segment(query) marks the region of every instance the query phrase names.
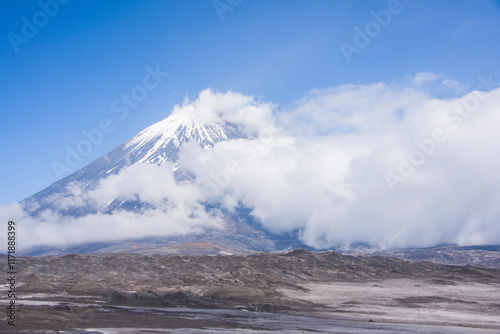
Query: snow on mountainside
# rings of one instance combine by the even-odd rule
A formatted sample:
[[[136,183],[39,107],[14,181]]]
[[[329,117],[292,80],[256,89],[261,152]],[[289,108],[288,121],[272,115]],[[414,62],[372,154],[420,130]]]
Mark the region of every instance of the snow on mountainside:
[[[237,131],[237,127],[229,123],[220,124],[215,122],[207,124],[199,122],[192,114],[188,108],[182,112],[176,112],[165,119],[147,128],[110,152],[74,173],[56,182],[47,188],[22,201],[23,207],[34,216],[47,209],[53,209],[51,199],[72,195],[69,189],[70,184],[78,184],[83,192],[92,188],[102,179],[119,172],[125,167],[140,163],[145,163],[157,165],[161,165],[168,161],[176,162],[180,146],[184,143],[191,141],[198,142],[202,148],[209,149],[217,142],[242,137]],[[87,208],[83,207],[60,212],[61,214],[78,216],[87,214]],[[108,207],[108,212],[126,203],[116,203]]]

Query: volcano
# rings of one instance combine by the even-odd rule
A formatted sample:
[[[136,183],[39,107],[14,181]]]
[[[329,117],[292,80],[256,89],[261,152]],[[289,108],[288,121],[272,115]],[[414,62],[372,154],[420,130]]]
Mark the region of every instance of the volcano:
[[[51,219],[61,219],[61,227],[66,220],[92,217],[97,224],[99,220],[105,221],[120,214],[151,216],[153,212],[160,212],[170,220],[175,220],[176,213],[182,204],[177,198],[182,195],[171,194],[155,204],[134,192],[126,196],[118,192],[115,197],[108,198],[105,203],[98,203],[87,198],[89,194],[96,191],[107,192],[113,178],[128,170],[141,169],[140,173],[147,174],[152,170],[149,166],[162,166],[173,171],[171,184],[189,185],[190,178],[181,172],[183,167],[179,163],[179,151],[184,144],[197,145],[204,150],[210,150],[218,143],[247,138],[249,133],[235,122],[229,122],[212,110],[212,118],[206,116],[191,104],[174,110],[169,117],[145,129],[108,153],[72,174],[54,183],[45,189],[27,198],[21,202],[22,207],[32,218],[40,220],[40,224]],[[278,235],[265,230],[260,222],[251,215],[251,209],[242,205],[230,212],[224,209],[219,203],[190,198],[190,202],[195,202],[197,212],[186,212],[187,216],[197,220],[199,226],[194,229],[181,231],[174,236],[168,236],[152,233],[136,238],[113,237],[114,232],[110,232],[109,240],[78,244],[37,247],[29,251],[30,255],[123,251],[148,253],[157,252],[177,253],[180,248],[185,253],[190,253],[189,245],[211,244],[210,253],[219,251],[239,254],[256,251],[268,251],[296,247],[307,247],[298,240],[298,233]],[[160,191],[165,187],[162,173],[149,183],[149,190]],[[220,222],[219,226],[203,225],[204,217],[210,217]],[[120,179],[122,186],[128,182],[127,177],[122,175]],[[145,222],[136,218],[137,229]],[[195,247],[193,253],[199,253],[199,247]],[[144,177],[156,177],[152,174]]]

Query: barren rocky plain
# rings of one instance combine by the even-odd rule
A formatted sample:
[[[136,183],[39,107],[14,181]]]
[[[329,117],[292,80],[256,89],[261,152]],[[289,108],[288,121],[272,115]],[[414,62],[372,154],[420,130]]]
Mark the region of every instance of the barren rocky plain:
[[[259,253],[247,255],[186,255],[142,254],[124,252],[101,254],[72,254],[60,256],[22,257],[17,258],[16,293],[17,316],[15,327],[7,325],[6,313],[8,284],[2,284],[0,293],[2,306],[0,332],[5,333],[241,333],[319,333],[500,333],[500,268],[473,265],[457,266],[405,260],[381,256],[366,257],[342,255],[333,251],[314,253],[300,249],[285,253]],[[0,264],[4,269],[7,264],[6,256],[1,255]]]

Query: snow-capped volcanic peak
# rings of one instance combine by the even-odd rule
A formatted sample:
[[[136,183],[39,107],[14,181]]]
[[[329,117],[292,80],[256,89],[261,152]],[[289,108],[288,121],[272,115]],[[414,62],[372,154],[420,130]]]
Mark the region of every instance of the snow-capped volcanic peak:
[[[227,140],[238,137],[235,128],[229,124],[224,122],[201,122],[199,118],[196,118],[191,106],[186,106],[181,109],[177,110],[165,119],[147,128],[134,137],[127,141],[124,145],[124,149],[128,151],[128,156],[140,156],[139,162],[145,162],[157,164],[161,164],[165,161],[175,159],[175,153],[183,142],[191,141],[196,141],[204,148],[210,148],[217,142]]]
[[[165,143],[172,142],[177,149],[186,139],[195,139],[204,147],[209,143],[213,146],[216,142],[229,139],[226,128],[228,127],[216,123],[210,124],[204,124],[193,118],[186,107],[185,112],[175,113],[163,120],[147,128],[131,139],[127,143],[127,148],[136,144],[141,145],[152,140],[159,140]]]

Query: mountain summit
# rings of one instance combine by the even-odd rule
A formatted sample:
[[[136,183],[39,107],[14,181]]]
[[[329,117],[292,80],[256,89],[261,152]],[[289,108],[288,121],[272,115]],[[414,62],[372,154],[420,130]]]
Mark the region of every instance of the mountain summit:
[[[214,144],[220,141],[232,139],[239,137],[234,127],[230,124],[226,123],[222,125],[217,123],[209,124],[204,124],[194,119],[192,113],[187,112],[173,114],[164,120],[153,125],[147,128],[134,137],[130,139],[115,150],[125,153],[121,159],[129,159],[130,163],[144,162],[159,165],[168,160],[175,161],[177,157],[177,152],[182,144],[189,141],[194,141],[199,143],[203,148],[207,149],[212,148]]]

